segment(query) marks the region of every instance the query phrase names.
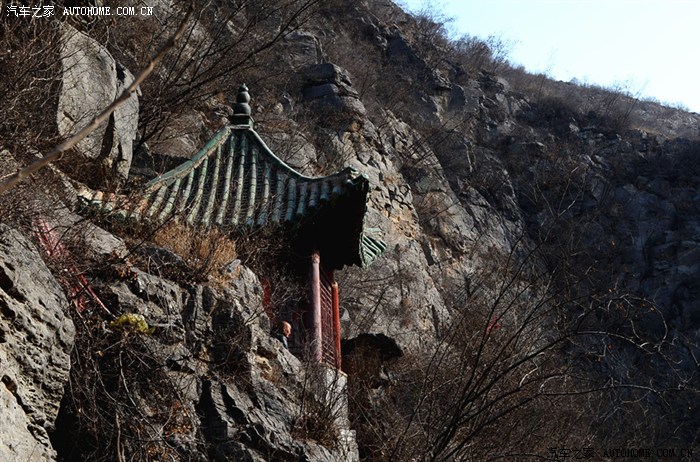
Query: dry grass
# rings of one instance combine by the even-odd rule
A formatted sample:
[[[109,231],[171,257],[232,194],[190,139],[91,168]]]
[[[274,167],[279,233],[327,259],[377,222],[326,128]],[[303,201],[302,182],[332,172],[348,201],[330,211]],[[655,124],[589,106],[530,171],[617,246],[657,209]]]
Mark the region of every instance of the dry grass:
[[[188,274],[184,275],[186,279],[196,281],[204,281],[217,270],[237,258],[236,243],[227,232],[216,229],[201,229],[187,227],[179,223],[173,222],[160,227],[154,234],[152,239],[155,244],[172,252],[182,258],[189,268]]]

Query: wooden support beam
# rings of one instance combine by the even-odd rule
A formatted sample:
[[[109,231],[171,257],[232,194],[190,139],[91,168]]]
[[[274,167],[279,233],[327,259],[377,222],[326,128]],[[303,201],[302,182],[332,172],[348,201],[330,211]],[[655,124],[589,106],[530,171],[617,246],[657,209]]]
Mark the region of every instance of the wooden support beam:
[[[314,251],[311,256],[310,275],[310,304],[312,324],[312,331],[309,339],[312,357],[316,362],[322,362],[322,326],[320,274],[320,255],[318,251]]]
[[[335,353],[336,367],[342,371],[341,337],[340,332],[340,321],[339,298],[339,287],[337,282],[333,280],[331,285],[332,291],[333,318],[334,328]]]

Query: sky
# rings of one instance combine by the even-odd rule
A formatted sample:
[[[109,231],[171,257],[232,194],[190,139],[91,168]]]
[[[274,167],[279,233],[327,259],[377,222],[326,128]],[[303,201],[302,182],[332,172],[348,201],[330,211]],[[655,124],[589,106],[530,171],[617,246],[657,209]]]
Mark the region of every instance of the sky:
[[[414,14],[427,6],[453,20],[448,24],[454,36],[465,34],[483,38],[495,35],[513,46],[508,54],[510,63],[523,65],[530,73],[544,72],[552,78],[568,82],[574,79],[581,83],[594,84],[610,88],[621,88],[638,97],[655,99],[667,104],[679,105],[700,114],[700,1],[696,0],[428,0],[396,0]]]

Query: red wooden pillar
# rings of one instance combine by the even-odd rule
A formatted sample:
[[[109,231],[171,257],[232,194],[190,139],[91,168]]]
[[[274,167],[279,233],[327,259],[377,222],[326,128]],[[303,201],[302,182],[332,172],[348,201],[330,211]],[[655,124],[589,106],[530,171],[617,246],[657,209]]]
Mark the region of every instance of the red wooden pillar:
[[[335,353],[336,367],[341,370],[342,363],[341,346],[340,323],[339,296],[339,287],[337,282],[333,281],[331,286],[332,290],[333,319],[334,327]]]
[[[310,282],[310,297],[312,326],[312,332],[310,338],[311,353],[314,360],[322,362],[322,330],[321,307],[320,267],[320,253],[316,251],[311,255]]]

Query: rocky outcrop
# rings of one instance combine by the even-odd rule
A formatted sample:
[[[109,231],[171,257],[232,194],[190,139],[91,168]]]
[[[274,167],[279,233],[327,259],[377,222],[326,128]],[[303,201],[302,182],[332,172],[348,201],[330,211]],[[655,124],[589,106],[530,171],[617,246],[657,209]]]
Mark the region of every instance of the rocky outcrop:
[[[697,142],[666,138],[658,133],[612,128],[600,114],[577,112],[543,92],[527,95],[516,92],[506,80],[490,72],[462,69],[449,52],[429,40],[430,22],[425,18],[422,31],[390,1],[330,2],[324,14],[303,19],[303,28],[282,36],[269,55],[257,54],[239,70],[200,90],[218,93],[218,82],[233,89],[243,74],[265,89],[251,86],[253,114],[263,139],[290,165],[308,175],[319,175],[350,166],[370,178],[372,188],[365,229],[377,228],[388,247],[383,257],[367,270],[345,268],[336,274],[340,284],[342,334],[345,339],[348,378],[369,382],[368,410],[401,378],[391,372],[395,364],[405,368],[454,332],[454,321],[463,321],[456,335],[482,337],[483,327],[507,330],[509,318],[491,324],[488,311],[512,266],[529,260],[516,272],[552,290],[551,304],[564,319],[569,304],[556,298],[564,287],[557,287],[560,264],[567,264],[574,286],[584,279],[581,304],[604,303],[612,291],[627,305],[638,347],[616,344],[614,337],[579,354],[569,352],[586,344],[562,347],[552,358],[568,365],[588,361],[580,373],[652,385],[658,390],[696,389],[700,336],[700,236],[700,173]],[[270,324],[261,306],[262,290],[256,276],[237,260],[199,286],[165,279],[187,271],[187,259],[152,244],[139,242],[134,251],[142,265],[93,270],[97,291],[115,315],[135,313],[150,327],[134,332],[101,319],[80,335],[96,343],[74,350],[81,360],[72,365],[76,383],[88,383],[95,368],[119,378],[115,388],[104,391],[104,434],[79,425],[80,394],[64,394],[72,330],[59,308],[67,303],[30,242],[15,231],[0,227],[0,459],[55,459],[45,433],[50,431],[60,459],[90,459],[92,455],[69,445],[91,443],[113,459],[119,448],[149,461],[151,449],[165,460],[352,460],[358,457],[343,400],[346,376],[301,362],[269,336]],[[84,34],[65,26],[58,122],[62,136],[72,132],[113,99],[133,79],[104,48]],[[71,174],[99,188],[119,186],[127,177],[139,108],[134,98],[77,148],[90,167]],[[177,103],[160,135],[148,140],[154,158],[179,157],[166,170],[192,155],[230,111],[224,93],[208,96],[217,103]],[[181,57],[197,54],[210,37],[222,49],[237,44],[246,24],[237,17],[214,31],[206,20],[199,20]],[[124,242],[101,229],[89,227],[80,239],[91,249],[87,261],[127,255]],[[669,401],[680,430],[667,438],[685,443],[694,441],[694,401]],[[687,133],[697,137],[697,114],[674,118],[667,136]],[[630,398],[653,419],[661,412],[657,404]],[[649,361],[650,345],[663,338],[658,350],[669,362]],[[74,228],[81,218],[60,210],[62,228]],[[517,300],[527,307],[542,295],[524,289]],[[609,304],[597,321],[603,326],[620,305]],[[216,6],[201,16],[218,22]],[[175,12],[169,1],[162,0],[162,11]],[[587,296],[593,284],[601,301]],[[131,358],[130,367],[117,366],[121,358]],[[388,426],[405,427],[399,415]],[[547,330],[547,318],[533,329]],[[121,421],[120,440],[113,436]],[[58,429],[51,430],[58,411]],[[372,432],[384,423],[373,421]]]
[[[293,68],[301,67],[309,65],[315,65],[321,62],[323,55],[319,39],[311,32],[300,29],[294,31],[285,38],[283,48],[285,57],[291,60],[290,63]]]
[[[650,141],[643,133],[638,138],[642,151],[637,151],[629,141],[619,139],[595,141],[598,151],[597,163],[607,181],[603,203],[609,212],[597,220],[601,229],[606,231],[602,246],[615,256],[615,266],[620,272],[620,278],[630,290],[645,297],[661,312],[676,336],[694,335],[700,322],[700,289],[696,282],[700,276],[700,266],[698,262],[700,239],[696,232],[699,226],[700,198],[697,193],[700,182],[700,171],[693,159],[700,151],[700,145],[682,140],[672,141]],[[650,316],[645,328],[661,332],[665,329],[661,319]],[[588,133],[581,136],[586,140],[597,139],[594,134]]]
[[[351,79],[347,71],[331,63],[308,65],[305,71],[306,84],[303,90],[304,99],[309,102],[309,108],[322,120],[333,116],[339,119],[348,118],[352,120],[361,120],[366,113],[364,105],[353,88]]]
[[[132,416],[138,427],[123,427],[121,435],[122,450],[139,458],[151,453],[186,454],[186,460],[232,461],[301,460],[324,462],[358,461],[354,433],[348,428],[347,403],[340,398],[345,396],[345,379],[342,373],[331,374],[324,366],[302,363],[270,335],[270,323],[262,308],[262,287],[257,277],[239,262],[225,272],[225,286],[218,289],[201,285],[184,287],[162,278],[136,269],[121,280],[95,281],[107,305],[141,317],[153,331],[137,332],[111,324],[101,332],[103,345],[99,352],[82,350],[76,354],[82,363],[97,361],[104,376],[95,382],[98,395],[112,373],[122,376],[126,387],[109,395],[120,402],[120,413],[113,417],[108,413],[99,417],[109,425],[120,416]],[[61,460],[85,458],[91,448],[71,444],[90,438],[99,426],[81,426],[76,412],[88,412],[89,404],[80,402],[80,391],[65,397],[58,426],[53,436]],[[147,368],[125,367],[120,362],[136,351]],[[152,442],[149,450],[140,442],[146,434]],[[117,358],[107,359],[109,351],[119,351]],[[86,372],[75,369],[76,378]]]
[[[57,122],[60,135],[66,137],[75,133],[86,125],[128,87],[134,79],[133,75],[112,57],[110,53],[96,41],[64,23],[62,27],[62,46],[61,50],[62,78],[61,90],[59,96]],[[117,187],[126,181],[133,156],[133,145],[137,135],[139,104],[137,95],[133,93],[130,98],[114,112],[108,121],[100,126],[79,143],[76,148],[81,158],[77,161],[81,168],[75,169],[74,176],[94,187]]]
[[[329,375],[326,366],[301,362],[270,335],[269,321],[262,309],[262,289],[257,277],[247,268],[239,266],[233,274],[229,289],[220,294],[204,287],[189,293],[183,313],[183,320],[190,350],[196,357],[208,350],[212,361],[221,365],[224,370],[237,371],[234,377],[221,374],[214,378],[202,368],[202,364],[191,363],[192,368],[200,373],[201,386],[197,395],[191,397],[202,418],[202,427],[216,430],[206,433],[210,446],[211,460],[269,460],[276,457],[282,460],[345,461],[357,460],[355,443],[347,421],[347,403],[338,402],[345,396],[343,374],[337,371]]]
[[[18,231],[0,223],[0,365],[0,435],[0,460],[44,461],[54,460],[55,452],[49,441],[48,432],[53,431],[70,366],[70,353],[74,339],[74,325],[67,313],[68,304],[60,287],[43,261],[34,245]]]

